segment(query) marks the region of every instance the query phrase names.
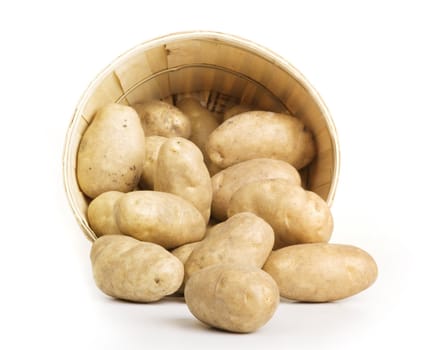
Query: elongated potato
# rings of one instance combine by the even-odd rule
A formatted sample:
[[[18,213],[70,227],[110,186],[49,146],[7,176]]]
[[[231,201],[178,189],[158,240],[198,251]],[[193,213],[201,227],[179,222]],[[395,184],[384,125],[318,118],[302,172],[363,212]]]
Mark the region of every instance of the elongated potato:
[[[183,138],[176,137],[169,139],[163,143],[159,151],[157,160],[156,175],[154,179],[154,190],[171,193],[179,196],[185,199],[194,205],[201,213],[206,223],[208,222],[210,215],[212,196],[212,189],[210,175],[203,161],[203,156],[201,152],[194,143]]]
[[[176,137],[178,136],[188,138],[191,134],[191,124],[189,118],[181,112],[178,108],[163,101],[154,100],[145,103],[137,104],[133,106],[139,115],[140,117],[142,126],[146,136],[152,136],[154,135],[168,137]]]
[[[224,112],[224,116],[223,119],[224,121],[229,119],[234,116],[242,113],[251,111],[252,110],[256,110],[252,107],[247,105],[236,105],[228,109]]]
[[[155,169],[156,171],[157,163],[158,153],[163,143],[169,139],[162,136],[150,136],[145,138],[145,159],[143,165],[140,181],[141,188],[148,190],[152,190],[154,187]]]
[[[97,239],[93,244],[91,252],[91,259],[94,279],[98,287],[107,295],[121,299],[140,302],[149,302],[156,301],[175,292],[181,284],[183,279],[183,265],[177,258],[159,245],[140,241],[123,235],[108,235]]]
[[[227,217],[227,212],[232,195],[241,187],[246,184],[256,181],[279,178],[283,179],[294,185],[301,185],[301,180],[298,171],[288,163],[284,161],[264,158],[258,158],[239,163],[221,171],[212,177],[212,189],[213,193],[212,202],[212,215],[219,220],[225,220]]]
[[[272,228],[262,219],[251,213],[241,213],[232,217],[226,221],[210,228],[209,233],[201,243],[192,252],[185,264],[185,277],[186,281],[190,277],[197,271],[209,266],[224,263],[242,264],[261,268],[272,250],[274,239],[274,234]]]
[[[216,119],[213,113],[212,113],[201,105],[198,101],[192,98],[185,98],[177,103],[177,106],[184,114],[190,118],[191,124],[191,134],[190,141],[197,145],[202,152],[205,160],[208,158],[206,153],[205,146],[207,140],[212,131],[217,128],[219,124]]]
[[[206,147],[207,152],[212,162],[221,168],[225,168],[237,163],[250,159],[261,158],[269,158],[283,160],[298,168],[298,169],[308,164],[314,156],[314,143],[310,132],[306,130],[303,123],[298,119],[286,114],[261,111],[252,111],[237,115],[227,120],[210,134]],[[312,150],[313,152],[306,151],[306,148]]]
[[[273,179],[249,183],[243,186],[232,195],[230,202],[228,212],[229,217],[242,212],[251,212],[262,218],[271,225],[275,233],[275,239],[274,250],[289,245],[303,243],[327,242],[330,238],[333,228],[333,219],[329,208],[325,202],[314,192],[306,191],[301,187],[289,184],[287,181],[280,179]]]
[[[202,242],[204,240],[199,241],[185,244],[171,251],[171,253],[175,256],[185,265],[189,257],[195,248],[199,246]],[[214,226],[209,223],[206,230],[205,237],[204,239],[208,236],[209,236],[211,231]],[[184,290],[184,286],[185,284],[183,280],[183,284],[177,292],[179,294],[183,294]]]
[[[113,191],[127,192],[135,189],[141,174],[145,153],[145,137],[137,113],[130,107],[117,104],[109,104],[98,111],[82,137],[77,156],[77,177],[80,188],[88,197],[94,198],[104,192]]]
[[[233,332],[247,333],[255,331],[270,320],[278,306],[280,299],[278,288],[274,280],[266,273],[259,268],[242,265],[232,265],[222,264],[209,267],[195,273],[186,284],[185,291],[185,301],[192,314],[202,322],[214,327]]]
[[[185,264],[194,249],[199,245],[200,245],[201,241],[197,241],[199,242],[196,242],[185,244],[171,251],[172,254],[180,260],[182,264]],[[183,295],[184,291],[185,283],[183,280],[182,284],[176,293],[179,295]]]
[[[167,193],[151,191],[135,191],[126,194],[116,202],[115,209],[116,219],[120,232],[138,239],[142,241],[156,243],[168,249],[174,248],[187,243],[201,240],[204,236],[206,228],[206,224],[201,214],[192,204],[178,196]]]
[[[372,285],[377,278],[377,267],[375,262],[369,254],[355,246],[321,243],[313,243],[290,246],[272,252],[263,269],[271,275],[278,284],[281,296],[289,299],[312,302],[324,302],[336,300],[348,297],[358,293]]]
[[[312,161],[315,156],[316,152],[315,143],[314,145],[312,134],[309,132],[305,131],[301,133],[296,145],[294,152],[295,156],[293,164],[296,169],[301,169]]]
[[[103,193],[90,202],[87,213],[89,225],[98,237],[104,235],[119,234],[121,233],[118,227],[116,222],[114,210],[115,204],[124,194],[123,192],[113,191]]]

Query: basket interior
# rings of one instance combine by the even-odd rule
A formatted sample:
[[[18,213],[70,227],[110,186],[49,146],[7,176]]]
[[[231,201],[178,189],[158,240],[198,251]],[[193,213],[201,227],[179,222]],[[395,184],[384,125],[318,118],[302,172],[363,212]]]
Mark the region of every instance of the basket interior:
[[[88,200],[79,189],[76,177],[76,157],[81,137],[97,110],[108,102],[117,102],[128,105],[153,99],[161,99],[173,104],[186,95],[197,99],[210,110],[219,113],[236,104],[249,104],[255,109],[289,113],[302,120],[313,133],[317,149],[317,156],[311,164],[301,171],[304,187],[318,194],[331,205],[337,180],[338,154],[335,130],[326,109],[317,94],[294,68],[272,53],[252,43],[232,37],[224,37],[212,34],[184,34],[166,37],[144,44],[128,52],[110,66],[90,85],[76,111],[67,136],[64,157],[64,171],[66,191],[75,214],[86,235],[91,239],[97,238],[87,223],[86,214]]]

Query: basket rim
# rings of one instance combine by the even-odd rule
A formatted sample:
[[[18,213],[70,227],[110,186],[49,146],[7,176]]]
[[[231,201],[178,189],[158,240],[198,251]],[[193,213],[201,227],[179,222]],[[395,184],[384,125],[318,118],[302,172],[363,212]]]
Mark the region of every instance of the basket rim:
[[[69,168],[71,154],[70,145],[78,119],[80,118],[82,109],[86,104],[91,95],[91,91],[108,75],[117,67],[129,58],[140,52],[172,42],[181,40],[215,40],[236,46],[244,49],[251,53],[256,54],[284,70],[297,81],[306,91],[315,102],[319,108],[325,120],[328,131],[331,136],[332,150],[334,165],[328,196],[326,201],[329,207],[331,207],[335,196],[339,175],[341,158],[337,131],[331,115],[325,103],[318,92],[302,73],[285,58],[266,47],[249,40],[236,35],[217,31],[201,30],[195,30],[191,31],[184,31],[167,34],[140,43],[131,48],[115,58],[111,63],[102,69],[88,85],[82,94],[76,106],[71,120],[68,127],[63,148],[62,165],[63,181],[68,201],[73,213],[84,233],[89,240],[94,241],[97,237],[88,224],[81,216],[69,183],[73,180],[69,175],[71,169]]]

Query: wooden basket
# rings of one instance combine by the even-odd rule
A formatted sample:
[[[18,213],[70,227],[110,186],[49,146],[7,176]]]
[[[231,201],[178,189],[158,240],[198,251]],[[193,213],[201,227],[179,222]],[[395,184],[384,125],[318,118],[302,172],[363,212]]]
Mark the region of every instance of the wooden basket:
[[[336,189],[339,171],[339,149],[336,131],[331,117],[325,105],[318,94],[305,78],[282,57],[263,47],[247,40],[230,35],[216,32],[197,31],[172,34],[146,42],[125,53],[102,71],[88,87],[77,107],[67,132],[63,160],[64,184],[70,205],[81,227],[88,238],[94,240],[96,236],[89,226],[86,215],[88,200],[80,190],[76,179],[76,157],[81,137],[97,110],[108,102],[119,102],[125,104],[131,104],[152,99],[162,99],[173,104],[183,96],[191,95],[197,98],[212,111],[221,113],[228,107],[238,103],[252,105],[258,109],[287,112],[301,119],[314,134],[317,150],[317,155],[314,161],[301,172],[305,188],[317,193],[331,206]]]

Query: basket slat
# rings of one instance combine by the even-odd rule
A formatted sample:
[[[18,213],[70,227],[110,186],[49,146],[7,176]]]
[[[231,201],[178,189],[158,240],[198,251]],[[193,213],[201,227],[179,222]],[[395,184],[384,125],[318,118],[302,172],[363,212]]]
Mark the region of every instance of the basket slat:
[[[117,76],[112,71],[110,74],[106,75],[104,79],[100,81],[98,85],[93,88],[93,93],[89,97],[82,111],[82,114],[87,121],[90,122],[97,110],[106,104],[115,101],[122,96],[124,92],[119,80]],[[127,104],[126,99],[122,102]]]

